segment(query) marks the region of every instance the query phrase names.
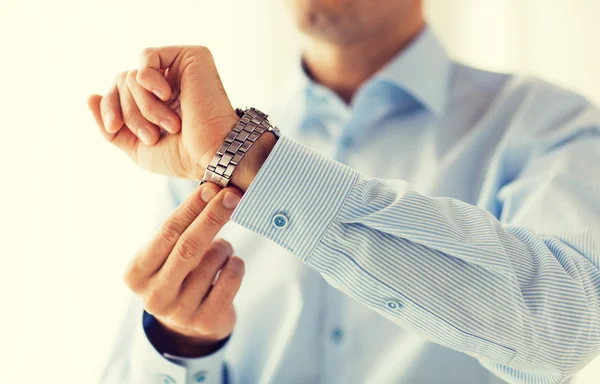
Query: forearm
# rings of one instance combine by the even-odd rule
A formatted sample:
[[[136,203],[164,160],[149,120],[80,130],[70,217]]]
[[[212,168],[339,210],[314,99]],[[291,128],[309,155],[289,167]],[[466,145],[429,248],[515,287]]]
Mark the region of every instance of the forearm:
[[[416,193],[407,182],[369,179],[346,167],[284,138],[276,145],[232,218],[237,223],[275,241],[319,271],[339,288],[404,327],[415,330],[435,342],[497,364],[510,363],[520,369],[534,366],[544,372],[537,377],[557,377],[571,372],[583,361],[596,353],[599,345],[599,274],[583,238],[574,245],[557,236],[542,235],[524,226],[511,226],[501,222],[485,210],[454,199],[429,197]],[[283,229],[274,228],[270,219],[278,212],[286,213],[290,223]],[[543,199],[544,205],[534,209],[541,212],[554,204]],[[577,207],[585,208],[584,196],[577,196]]]
[[[528,228],[502,224],[486,211],[454,199],[425,197],[412,190],[407,184],[374,180],[360,180],[346,207],[363,207],[361,214],[351,209],[343,209],[306,262],[342,284],[347,291],[368,303],[381,303],[382,294],[397,299],[402,306],[399,310],[383,309],[383,313],[400,325],[420,331],[440,344],[492,362],[519,367],[533,366],[558,375],[573,371],[573,361],[592,355],[600,346],[599,320],[600,316],[599,275],[597,267],[581,253],[585,251],[583,242],[572,246],[555,236],[541,235]],[[365,196],[379,196],[376,202],[363,201]],[[371,212],[367,207],[383,207]]]

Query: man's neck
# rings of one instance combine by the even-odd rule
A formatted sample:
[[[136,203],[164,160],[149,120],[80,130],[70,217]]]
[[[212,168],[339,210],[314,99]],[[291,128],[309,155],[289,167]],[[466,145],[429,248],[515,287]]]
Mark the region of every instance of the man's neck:
[[[339,45],[322,40],[312,39],[305,48],[303,58],[308,71],[314,80],[330,89],[340,96],[346,103],[350,103],[353,96],[362,83],[368,79],[389,62],[393,57],[406,48],[425,26],[424,20],[420,18],[414,20],[411,24],[403,23],[398,23],[398,30],[390,31],[375,35],[369,36],[362,40],[356,41],[351,44]]]

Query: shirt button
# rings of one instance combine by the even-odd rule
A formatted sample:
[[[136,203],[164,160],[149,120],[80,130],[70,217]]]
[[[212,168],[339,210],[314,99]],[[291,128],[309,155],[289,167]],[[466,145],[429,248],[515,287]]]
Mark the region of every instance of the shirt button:
[[[202,383],[206,381],[206,372],[204,371],[199,371],[194,375],[194,379],[196,383]]]
[[[331,332],[331,336],[332,340],[335,344],[341,344],[343,341],[344,337],[344,333],[342,329],[338,327]]]
[[[288,220],[287,216],[282,213],[278,213],[273,216],[272,221],[273,224],[276,228],[280,229],[285,228],[288,224],[289,220]]]
[[[398,301],[390,299],[386,300],[386,305],[389,309],[394,310],[396,310],[402,307],[402,306]]]
[[[176,381],[171,377],[167,375],[162,375],[161,377],[160,375],[160,379],[159,383],[162,384],[176,384]]]
[[[343,137],[341,142],[343,147],[348,148],[352,147],[354,143],[354,141],[352,137],[346,136],[347,137]]]

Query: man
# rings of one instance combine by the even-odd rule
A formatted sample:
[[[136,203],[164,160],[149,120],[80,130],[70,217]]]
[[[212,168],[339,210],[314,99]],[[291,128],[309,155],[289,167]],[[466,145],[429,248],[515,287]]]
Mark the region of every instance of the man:
[[[262,114],[250,109],[237,114],[227,99],[208,49],[200,47],[165,47],[145,50],[139,70],[120,75],[108,95],[90,97],[89,104],[104,135],[146,169],[193,181],[171,180],[169,186],[174,210],[154,239],[136,255],[125,275],[125,282],[142,300],[133,302],[103,382],[184,383],[200,382],[281,383],[561,383],[578,371],[600,351],[600,112],[578,95],[534,79],[480,71],[451,61],[424,22],[420,0],[346,0],[296,0],[291,4],[299,26],[309,38],[303,52],[303,68],[273,114],[283,132],[281,138]],[[251,43],[240,47],[240,60],[261,60]],[[232,242],[242,258],[233,255]],[[218,233],[227,240],[213,240]]]

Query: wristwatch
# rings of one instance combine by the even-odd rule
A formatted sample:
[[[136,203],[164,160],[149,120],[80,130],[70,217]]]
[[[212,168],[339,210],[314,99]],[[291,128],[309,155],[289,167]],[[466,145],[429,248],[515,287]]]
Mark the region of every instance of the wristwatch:
[[[275,135],[277,140],[280,136],[280,131],[268,121],[268,115],[254,108],[242,109],[237,108],[236,112],[240,119],[233,128],[211,161],[207,168],[200,184],[207,182],[212,182],[223,188],[229,185],[233,172],[245,154],[256,140],[265,132],[270,132]]]

